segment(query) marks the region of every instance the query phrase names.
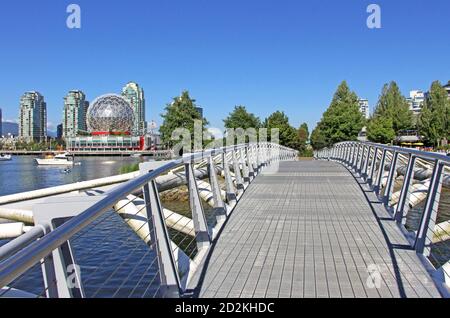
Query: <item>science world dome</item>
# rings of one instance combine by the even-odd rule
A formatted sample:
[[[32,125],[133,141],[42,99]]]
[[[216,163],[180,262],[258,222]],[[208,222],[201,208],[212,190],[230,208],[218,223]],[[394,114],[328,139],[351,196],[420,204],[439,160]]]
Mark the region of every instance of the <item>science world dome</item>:
[[[108,94],[99,97],[93,101],[88,110],[86,121],[87,121],[88,130],[92,133],[129,133],[133,127],[134,115],[133,110],[128,102],[121,96],[114,94]]]

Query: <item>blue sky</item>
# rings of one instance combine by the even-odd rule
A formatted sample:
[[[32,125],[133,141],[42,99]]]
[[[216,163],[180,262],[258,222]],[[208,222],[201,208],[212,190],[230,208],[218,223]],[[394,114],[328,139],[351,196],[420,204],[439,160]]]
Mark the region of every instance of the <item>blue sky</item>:
[[[345,79],[358,95],[369,99],[371,106],[375,104],[383,84],[395,79],[405,94],[412,89],[428,89],[433,79],[446,83],[450,78],[450,0],[397,0],[393,1],[335,0],[310,1],[290,0],[146,0],[109,1],[103,0],[33,0],[1,1],[0,8],[0,103],[4,119],[17,119],[20,96],[27,90],[38,90],[46,97],[50,129],[60,122],[64,96],[70,89],[82,89],[90,100],[104,93],[119,92],[122,86],[132,79],[144,87],[147,100],[147,120],[161,121],[159,117],[166,103],[186,88],[202,107],[212,126],[222,128],[222,121],[235,105],[242,104],[263,119],[276,109],[284,110],[290,118],[291,124],[298,126],[304,121],[314,127],[329,103],[338,84]],[[66,7],[71,3],[80,4],[82,11],[82,27],[79,31],[66,28]],[[366,8],[371,3],[378,3],[382,10],[382,28],[377,30],[368,29]]]

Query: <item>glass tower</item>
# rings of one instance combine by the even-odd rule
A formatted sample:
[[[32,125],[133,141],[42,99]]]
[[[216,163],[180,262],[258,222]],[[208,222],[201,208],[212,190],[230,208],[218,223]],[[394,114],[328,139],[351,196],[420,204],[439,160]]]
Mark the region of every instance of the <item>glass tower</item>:
[[[63,138],[74,137],[78,136],[80,132],[87,132],[86,119],[86,115],[89,104],[85,99],[85,95],[82,91],[74,90],[75,91],[70,91],[64,99],[63,124]]]
[[[47,137],[47,110],[44,98],[39,92],[33,91],[29,92],[25,92],[20,101],[19,124],[19,137],[28,142],[34,141],[37,142],[44,142]]]
[[[146,132],[145,109],[145,102],[144,91],[137,83],[133,82],[129,82],[122,90],[122,95],[128,102],[131,106],[133,110],[134,116],[134,123],[132,133],[135,136],[143,136]]]

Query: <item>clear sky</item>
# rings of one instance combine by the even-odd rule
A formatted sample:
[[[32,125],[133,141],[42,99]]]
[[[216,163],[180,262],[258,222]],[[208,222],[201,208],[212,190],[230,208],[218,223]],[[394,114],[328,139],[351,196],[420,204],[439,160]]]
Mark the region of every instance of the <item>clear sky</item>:
[[[428,89],[433,79],[446,83],[450,78],[450,1],[446,0],[312,0],[306,1],[294,0],[103,0],[17,0],[0,2],[0,103],[4,119],[17,120],[19,99],[26,90],[38,90],[44,95],[48,105],[49,129],[54,130],[57,123],[61,122],[63,98],[70,89],[82,89],[91,101],[100,94],[118,92],[129,81],[136,81],[144,88],[147,100],[147,120],[161,121],[159,116],[167,102],[186,88],[202,107],[212,126],[222,128],[222,119],[238,104],[243,104],[262,119],[277,109],[284,110],[290,118],[292,125],[299,126],[304,120],[313,127],[329,104],[338,83],[345,79],[360,97],[368,98],[373,108],[383,84],[395,79],[405,94],[414,89]],[[71,3],[80,4],[82,11],[82,29],[76,30],[66,28],[66,7]],[[366,8],[371,3],[380,4],[382,11],[382,29],[368,29]]]

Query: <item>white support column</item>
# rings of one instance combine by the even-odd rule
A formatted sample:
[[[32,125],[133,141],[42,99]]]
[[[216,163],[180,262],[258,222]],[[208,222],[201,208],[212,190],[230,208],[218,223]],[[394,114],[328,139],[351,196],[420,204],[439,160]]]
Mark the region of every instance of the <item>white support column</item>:
[[[189,191],[190,205],[192,216],[193,221],[196,234],[197,247],[200,249],[207,247],[211,244],[211,234],[206,221],[205,215],[199,194],[197,183],[195,179],[195,176],[191,162],[185,164],[186,177]]]
[[[436,159],[435,163],[429,189],[426,203],[419,228],[417,234],[415,245],[416,252],[424,255],[429,256],[431,252],[431,246],[437,215],[442,187],[444,165],[445,164]]]

